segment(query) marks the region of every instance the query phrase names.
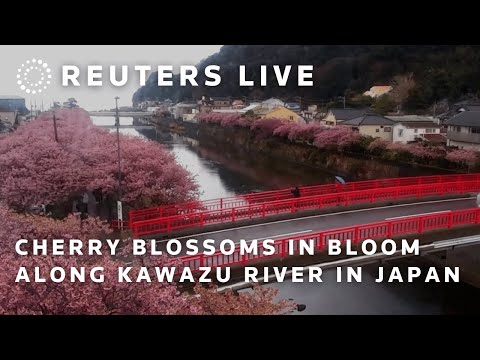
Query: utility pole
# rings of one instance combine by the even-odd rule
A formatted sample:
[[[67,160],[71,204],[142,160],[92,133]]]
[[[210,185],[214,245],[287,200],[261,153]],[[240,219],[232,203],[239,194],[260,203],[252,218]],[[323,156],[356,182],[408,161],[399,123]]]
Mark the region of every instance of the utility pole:
[[[53,120],[54,128],[55,140],[58,144],[58,139],[57,126],[55,112],[55,110],[53,110]]]
[[[120,128],[120,122],[119,117],[118,102],[119,96],[115,97],[116,105],[116,118],[117,140],[117,149],[118,171],[118,191],[117,210],[117,214],[118,224],[120,231],[122,230],[123,212],[121,198],[122,200],[121,177],[121,166],[120,143],[120,136],[119,132]]]

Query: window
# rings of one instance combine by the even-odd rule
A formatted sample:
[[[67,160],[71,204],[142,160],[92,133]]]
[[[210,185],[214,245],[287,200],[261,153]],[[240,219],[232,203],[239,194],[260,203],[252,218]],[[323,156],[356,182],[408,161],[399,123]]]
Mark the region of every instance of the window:
[[[480,134],[480,128],[470,128],[470,133],[479,134]]]
[[[459,126],[455,126],[454,129],[454,131],[459,132],[461,132],[461,127]]]
[[[380,131],[381,130],[377,128],[376,131],[376,133],[379,133]]]
[[[290,120],[294,121],[292,120],[294,120],[292,115],[291,117],[290,115]]]
[[[391,129],[393,128],[389,127],[385,127],[384,130],[384,132],[391,132]]]
[[[418,133],[418,129],[414,129],[414,133]]]
[[[430,133],[434,133],[435,131],[435,130],[431,128],[427,128],[426,130],[425,128],[425,133],[429,134]]]
[[[398,132],[398,137],[403,137],[403,129],[399,129]]]

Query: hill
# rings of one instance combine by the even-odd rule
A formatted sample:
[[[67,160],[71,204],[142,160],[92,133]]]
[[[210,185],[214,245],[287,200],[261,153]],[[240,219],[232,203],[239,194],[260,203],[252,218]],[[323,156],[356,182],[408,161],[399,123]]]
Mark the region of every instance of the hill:
[[[204,60],[198,65],[199,73],[197,79],[199,84],[203,83],[203,69],[210,64],[220,65],[221,69],[222,83],[217,87],[180,87],[175,79],[173,87],[157,87],[157,73],[151,73],[145,86],[141,87],[133,96],[133,103],[145,100],[164,99],[169,98],[175,101],[199,99],[202,95],[244,97],[262,99],[275,96],[287,100],[293,100],[297,97],[302,97],[306,103],[330,99],[340,96],[347,95],[347,102],[375,85],[393,84],[395,76],[413,76],[415,87],[409,88],[402,101],[404,106],[410,110],[422,110],[441,100],[456,101],[467,95],[476,95],[480,86],[480,46],[430,45],[226,45],[217,53]],[[299,88],[295,77],[291,76],[286,87],[271,86],[239,87],[238,82],[239,77],[238,68],[240,64],[247,66],[247,79],[253,78],[258,85],[260,76],[260,65],[314,64],[314,87]]]

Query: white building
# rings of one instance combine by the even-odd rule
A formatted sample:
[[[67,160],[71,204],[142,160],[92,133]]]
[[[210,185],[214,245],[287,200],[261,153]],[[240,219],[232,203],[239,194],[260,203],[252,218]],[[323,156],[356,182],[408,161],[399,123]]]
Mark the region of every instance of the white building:
[[[417,121],[403,121],[396,124],[393,128],[393,142],[406,143],[422,140],[433,142],[446,142],[446,138],[441,132],[441,126],[430,121],[425,122]]]
[[[285,105],[286,104],[282,101],[278,99],[274,98],[269,98],[271,99],[266,100],[261,103],[261,107],[263,108],[272,109],[279,107],[284,107]]]

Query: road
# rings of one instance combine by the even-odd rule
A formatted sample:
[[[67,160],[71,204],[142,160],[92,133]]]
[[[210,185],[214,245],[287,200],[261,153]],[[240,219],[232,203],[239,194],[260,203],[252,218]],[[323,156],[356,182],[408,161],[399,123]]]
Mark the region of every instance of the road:
[[[471,208],[476,207],[477,205],[474,197],[469,198],[427,201],[410,204],[400,204],[367,209],[349,210],[336,213],[316,215],[300,218],[289,219],[263,224],[250,225],[231,229],[220,230],[200,233],[178,238],[179,240],[196,239],[200,241],[207,239],[212,239],[219,242],[225,239],[230,239],[236,242],[243,239],[249,241],[254,240],[277,239],[285,237],[311,233],[316,231],[332,229],[357,225],[409,216],[426,214]],[[156,248],[163,251],[165,248],[164,244],[170,239],[158,240]]]

